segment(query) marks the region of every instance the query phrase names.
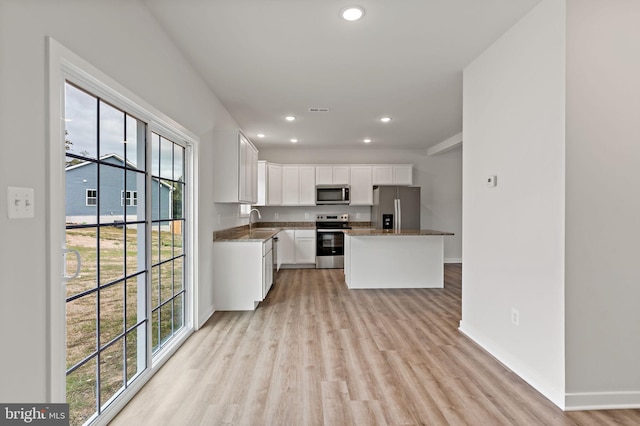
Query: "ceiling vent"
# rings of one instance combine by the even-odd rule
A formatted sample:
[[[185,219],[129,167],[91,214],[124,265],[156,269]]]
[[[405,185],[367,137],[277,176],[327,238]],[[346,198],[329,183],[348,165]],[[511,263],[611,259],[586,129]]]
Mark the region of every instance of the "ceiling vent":
[[[313,107],[308,109],[309,112],[329,112],[329,110],[328,108],[318,107]]]

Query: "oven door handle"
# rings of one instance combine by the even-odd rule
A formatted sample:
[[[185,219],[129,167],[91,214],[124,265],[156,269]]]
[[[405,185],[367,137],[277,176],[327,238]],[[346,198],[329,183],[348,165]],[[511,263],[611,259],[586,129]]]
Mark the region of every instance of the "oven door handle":
[[[345,230],[343,229],[317,229],[316,231],[319,233],[325,233],[334,232],[332,233],[338,232],[342,232]]]

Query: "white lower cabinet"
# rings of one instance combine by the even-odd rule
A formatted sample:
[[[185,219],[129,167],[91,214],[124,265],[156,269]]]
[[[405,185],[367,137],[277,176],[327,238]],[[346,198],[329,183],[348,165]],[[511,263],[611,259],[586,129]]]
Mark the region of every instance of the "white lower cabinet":
[[[262,282],[262,286],[263,290],[262,295],[262,301],[266,297],[273,284],[273,250],[269,249],[263,256],[262,267],[263,267]]]
[[[273,263],[272,238],[265,242],[241,241],[229,241],[213,242],[213,273],[214,279],[213,288],[214,304],[215,310],[220,311],[254,310],[264,298],[271,287],[273,280]]]
[[[278,263],[281,264],[295,264],[295,247],[294,243],[295,235],[295,230],[283,230],[278,233],[278,245],[277,249]]]
[[[315,264],[316,242],[316,230],[296,230],[295,235],[295,258],[296,264]]]
[[[277,256],[278,256],[278,263],[291,267],[291,265],[315,265],[316,237],[316,230],[296,230],[289,229],[280,231],[279,236]]]

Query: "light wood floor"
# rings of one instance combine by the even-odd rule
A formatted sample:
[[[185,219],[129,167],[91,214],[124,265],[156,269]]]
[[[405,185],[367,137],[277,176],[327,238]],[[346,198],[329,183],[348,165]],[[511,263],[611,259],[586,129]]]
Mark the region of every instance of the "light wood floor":
[[[113,421],[111,425],[367,425],[640,425],[640,410],[563,412],[477,346],[458,332],[461,301],[461,265],[446,265],[445,289],[413,290],[347,290],[340,270],[284,270],[267,298],[255,312],[217,312],[167,363]]]

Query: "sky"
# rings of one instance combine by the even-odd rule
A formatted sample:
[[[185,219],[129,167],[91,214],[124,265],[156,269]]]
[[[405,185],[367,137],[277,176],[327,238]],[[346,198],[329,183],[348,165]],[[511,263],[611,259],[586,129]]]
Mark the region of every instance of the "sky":
[[[144,123],[85,92],[67,83],[65,102],[65,127],[67,132],[66,139],[71,142],[68,146],[67,153],[71,153],[94,159],[98,158],[98,139],[100,142],[100,157],[114,153],[125,159],[125,149],[127,161],[143,171],[143,157],[139,159],[138,155],[144,155]],[[153,133],[151,142],[152,150],[152,174],[164,178],[177,180],[183,176],[183,149],[170,141]],[[99,125],[100,129],[98,138],[98,122],[97,118],[98,104],[100,110]],[[142,130],[142,135],[138,137],[138,127]],[[174,165],[172,170],[172,158]]]

